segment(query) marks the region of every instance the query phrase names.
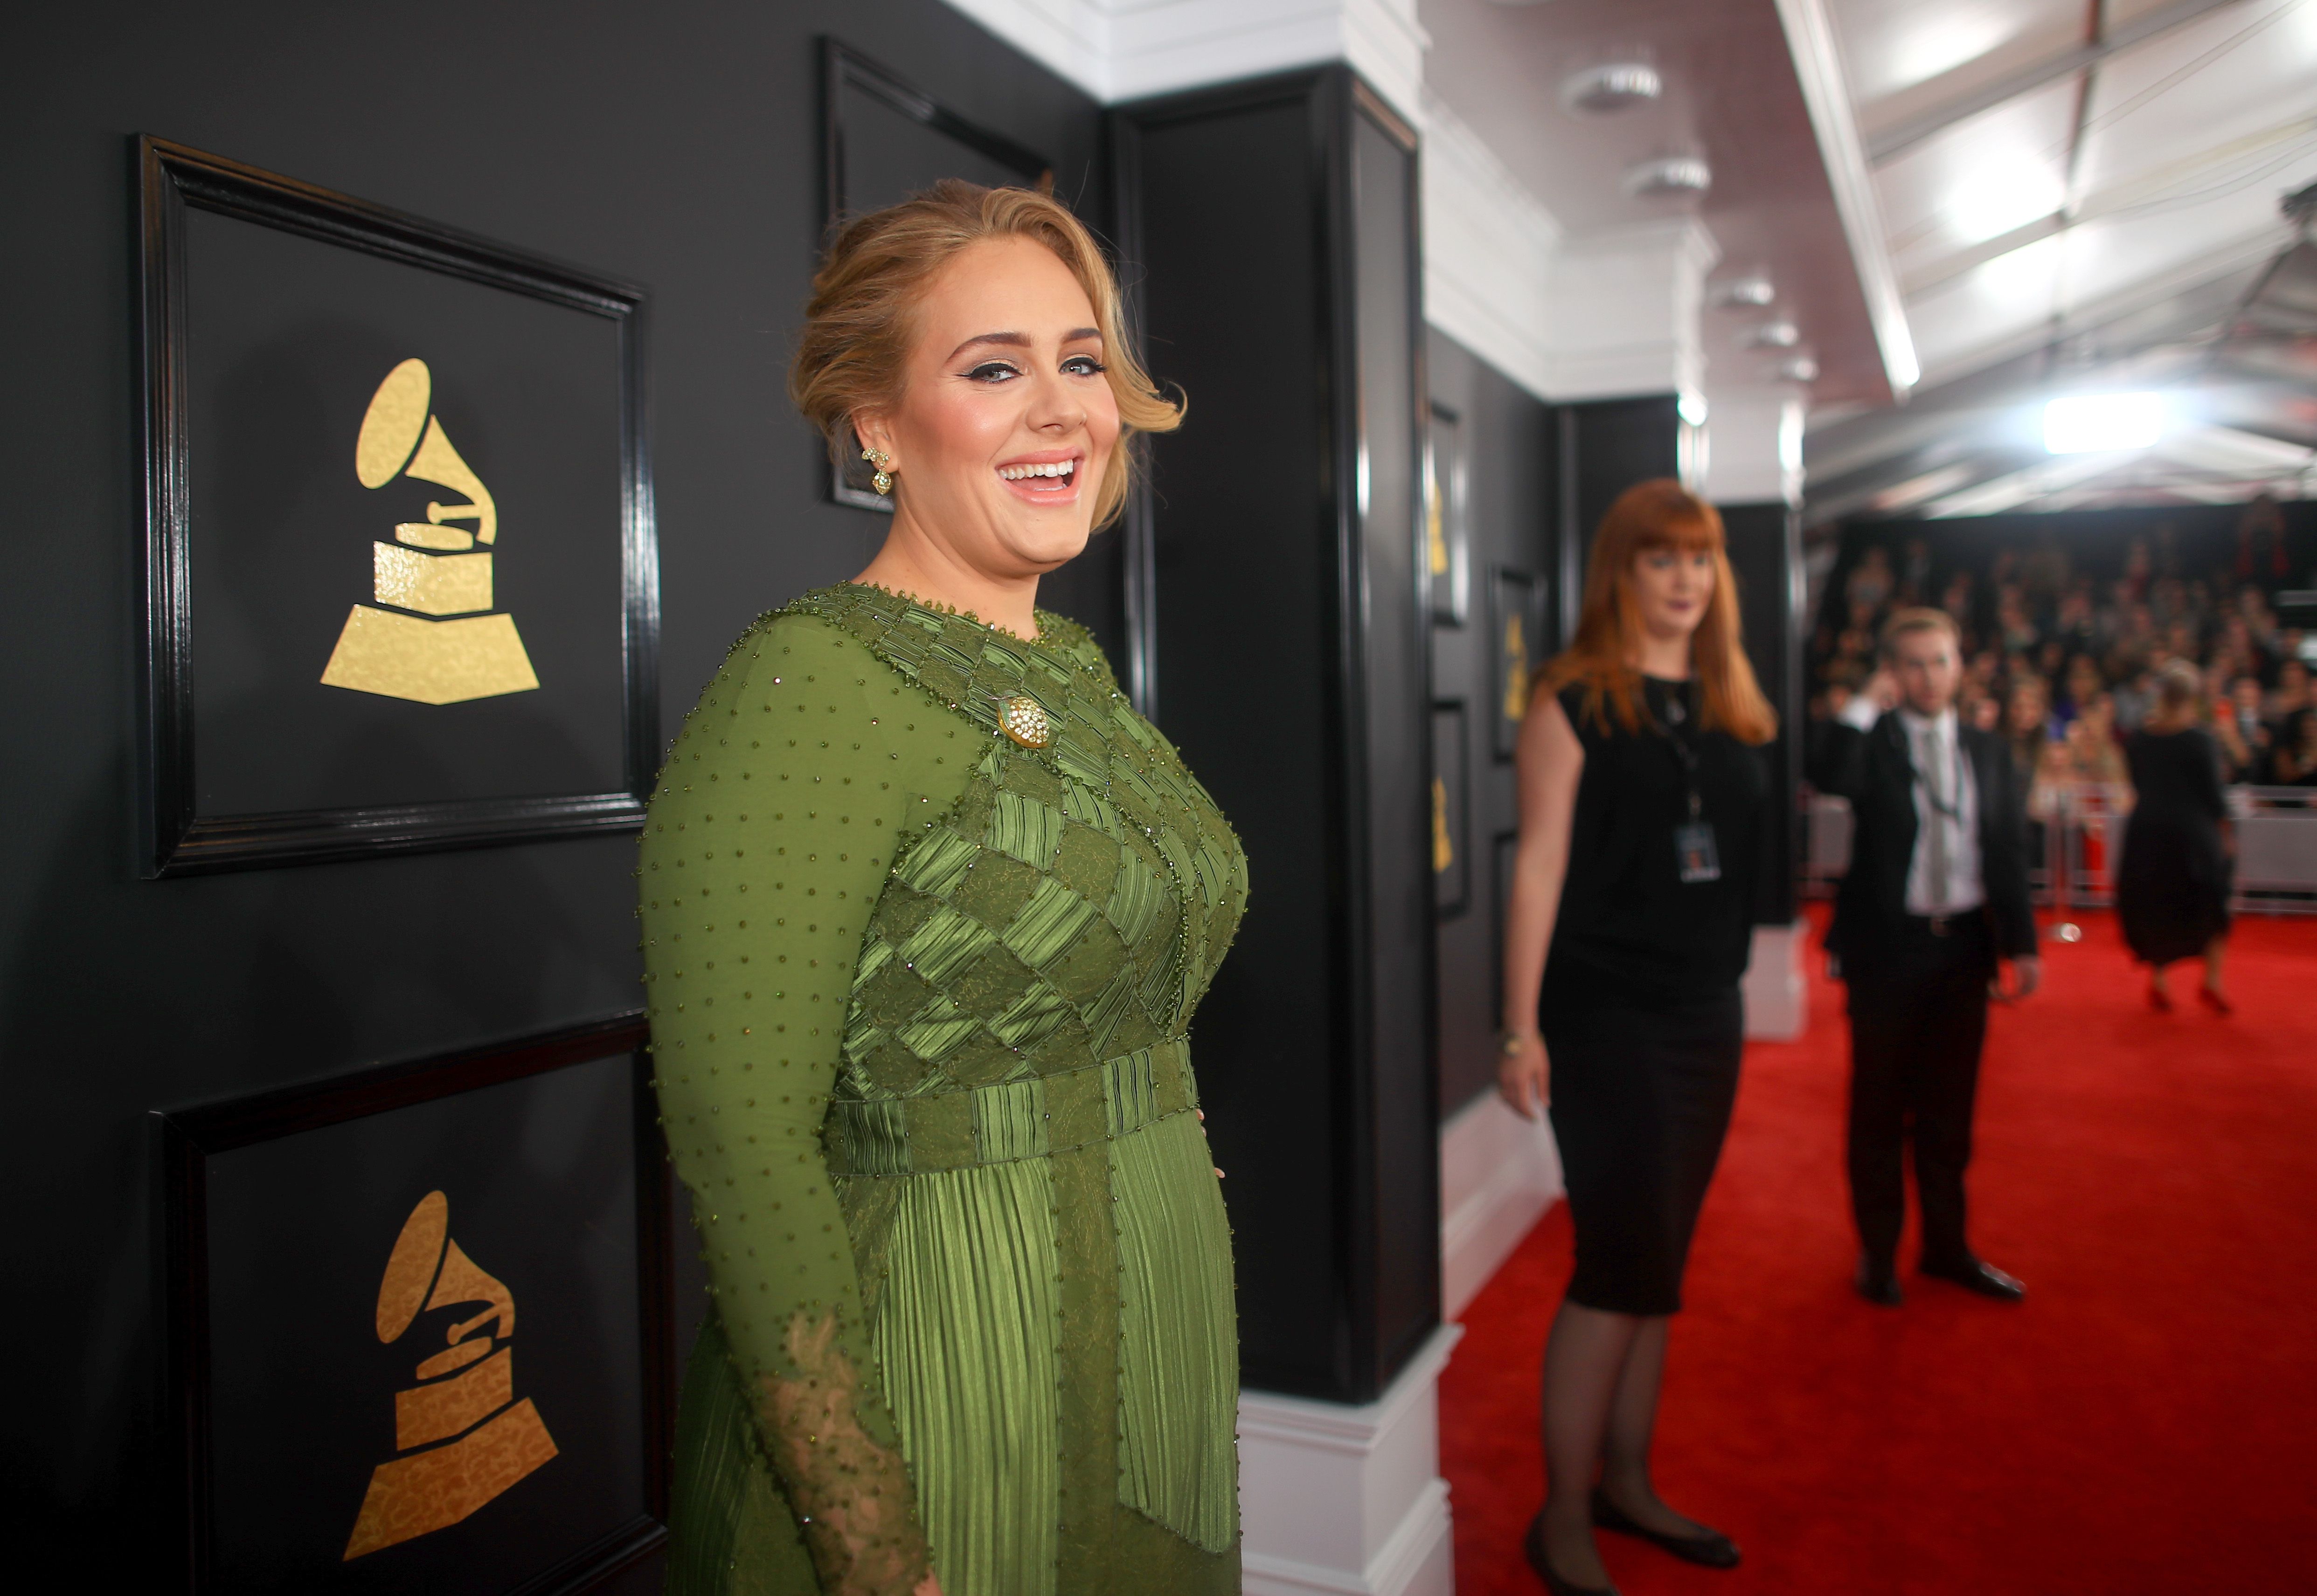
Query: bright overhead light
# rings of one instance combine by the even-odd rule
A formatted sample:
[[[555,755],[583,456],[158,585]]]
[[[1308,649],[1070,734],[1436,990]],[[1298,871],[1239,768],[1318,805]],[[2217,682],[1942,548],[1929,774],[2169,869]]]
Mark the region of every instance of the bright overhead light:
[[[1565,107],[1572,111],[1601,113],[1619,111],[1659,99],[1663,92],[1662,79],[1653,67],[1640,61],[1619,61],[1597,65],[1571,75],[1561,85],[1561,97]]]
[[[1718,308],[1733,309],[1767,307],[1776,300],[1776,287],[1767,276],[1758,272],[1724,281],[1710,286],[1708,292],[1710,302]]]
[[[1712,168],[1704,158],[1693,156],[1675,156],[1643,161],[1629,168],[1622,183],[1627,195],[1639,198],[1701,193],[1712,187]]]
[[[1800,330],[1794,321],[1784,318],[1776,318],[1756,325],[1741,332],[1739,337],[1740,347],[1757,349],[1789,349],[1798,344],[1801,337]]]
[[[2050,400],[2044,409],[2044,442],[2048,453],[2059,454],[2142,449],[2155,443],[2162,430],[2165,411],[2161,394],[2151,392],[2078,396]]]

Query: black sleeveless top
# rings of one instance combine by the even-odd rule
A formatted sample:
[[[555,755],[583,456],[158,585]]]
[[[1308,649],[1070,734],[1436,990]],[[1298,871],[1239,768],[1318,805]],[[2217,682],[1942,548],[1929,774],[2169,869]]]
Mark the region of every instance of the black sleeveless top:
[[[1735,985],[1748,965],[1770,787],[1762,753],[1722,732],[1698,730],[1695,684],[1642,678],[1649,718],[1629,734],[1605,701],[1600,717],[1584,714],[1582,686],[1567,686],[1558,697],[1587,754],[1573,815],[1568,868],[1544,981],[1544,1000],[1553,1003],[1664,1004],[1714,996]],[[1676,832],[1688,821],[1689,779],[1672,733],[1677,731],[1695,757],[1701,818],[1711,825],[1721,866],[1718,880],[1683,882]]]

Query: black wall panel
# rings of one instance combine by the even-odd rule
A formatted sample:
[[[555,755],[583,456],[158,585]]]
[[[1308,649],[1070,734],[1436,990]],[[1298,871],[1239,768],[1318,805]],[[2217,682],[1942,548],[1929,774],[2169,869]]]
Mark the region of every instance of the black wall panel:
[[[1673,393],[1586,402],[1561,406],[1560,415],[1563,520],[1558,609],[1565,644],[1581,607],[1582,585],[1594,533],[1608,507],[1624,489],[1642,480],[1682,477],[1684,424]]]
[[[1780,717],[1780,735],[1767,751],[1778,819],[1770,829],[1763,890],[1756,907],[1758,923],[1790,924],[1795,916],[1802,822],[1795,799],[1801,771],[1803,713],[1802,649],[1803,624],[1799,514],[1781,502],[1720,505],[1739,593],[1747,653],[1762,688]]]
[[[384,11],[251,3],[183,7],[94,2],[29,13],[12,26],[10,90],[0,108],[0,242],[11,379],[0,392],[0,452],[13,579],[0,592],[0,664],[6,683],[0,881],[0,1184],[13,1212],[9,1288],[12,1366],[37,1371],[0,1410],[0,1463],[19,1568],[69,1556],[77,1583],[158,1589],[169,1566],[150,1538],[172,1474],[161,1457],[154,1146],[147,1115],[624,1010],[638,1004],[629,839],[608,838],[161,882],[138,880],[133,790],[138,486],[131,137],[143,130],[645,284],[653,315],[648,388],[663,579],[663,727],[670,735],[736,635],[760,611],[864,564],[884,522],[822,502],[819,445],[785,405],[782,375],[822,228],[817,35],[834,31],[971,117],[1053,157],[1060,192],[1103,213],[1096,107],[935,0],[460,5],[421,0]]]
[[[1427,416],[1418,260],[1419,220],[1414,138],[1375,103],[1356,104],[1351,124],[1353,275],[1357,336],[1357,539],[1363,566],[1358,613],[1364,654],[1359,686],[1364,719],[1369,980],[1374,1172],[1368,1196],[1374,1205],[1378,1378],[1385,1379],[1437,1324],[1439,1303],[1434,892],[1430,859],[1431,715],[1420,525],[1421,459]],[[1406,1200],[1417,1181],[1436,1195],[1431,1204]]]
[[[1428,375],[1432,402],[1455,415],[1463,461],[1463,513],[1471,571],[1468,614],[1463,625],[1435,624],[1430,638],[1435,700],[1468,704],[1465,753],[1471,815],[1464,836],[1470,885],[1467,908],[1438,926],[1439,1104],[1444,1117],[1495,1084],[1500,984],[1498,841],[1517,830],[1517,800],[1512,764],[1497,757],[1490,732],[1497,683],[1488,584],[1491,569],[1507,567],[1557,582],[1560,547],[1555,411],[1487,364],[1486,357],[1435,330],[1428,334]],[[1546,638],[1528,638],[1532,664],[1543,664]],[[1548,590],[1543,609],[1557,613],[1557,595]]]
[[[1194,1048],[1237,1235],[1244,1371],[1248,1384],[1338,1400],[1370,1398],[1437,1323],[1437,1170],[1432,1044],[1427,664],[1414,563],[1422,357],[1418,311],[1413,142],[1345,70],[1332,69],[1131,106],[1116,112],[1122,222],[1155,369],[1187,388],[1190,421],[1153,450],[1156,660],[1161,721],[1239,829],[1254,862],[1251,912],[1201,1014]]]

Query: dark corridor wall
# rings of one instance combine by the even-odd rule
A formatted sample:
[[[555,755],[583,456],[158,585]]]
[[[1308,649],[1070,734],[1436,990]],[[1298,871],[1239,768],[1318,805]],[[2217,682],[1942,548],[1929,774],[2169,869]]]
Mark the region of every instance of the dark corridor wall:
[[[883,523],[819,502],[818,444],[787,409],[781,378],[821,225],[816,35],[832,32],[986,124],[1055,157],[1060,192],[1099,218],[1096,108],[935,0],[460,5],[421,0],[386,10],[268,4],[40,6],[17,17],[0,140],[10,379],[0,393],[0,465],[11,577],[0,590],[5,682],[4,885],[0,887],[0,1168],[8,1206],[11,1400],[0,1404],[0,1464],[14,1567],[34,1571],[69,1550],[76,1584],[157,1587],[149,1529],[171,1476],[156,1449],[159,1384],[151,1112],[629,1009],[640,1002],[628,837],[162,881],[139,880],[133,799],[139,523],[130,136],[145,131],[645,284],[651,296],[647,376],[663,580],[662,732],[670,736],[732,639],[759,611],[862,566]]]
[[[1500,992],[1501,887],[1518,817],[1513,764],[1497,754],[1491,735],[1498,682],[1490,598],[1490,571],[1500,566],[1534,574],[1545,586],[1539,607],[1546,617],[1557,614],[1559,468],[1555,412],[1462,344],[1435,330],[1428,337],[1429,386],[1434,405],[1455,415],[1464,462],[1465,517],[1471,540],[1469,606],[1463,625],[1434,624],[1431,639],[1434,700],[1464,704],[1465,848],[1464,908],[1441,921],[1438,936],[1440,1110],[1444,1119],[1495,1083]],[[1532,664],[1543,663],[1547,638],[1529,639]]]

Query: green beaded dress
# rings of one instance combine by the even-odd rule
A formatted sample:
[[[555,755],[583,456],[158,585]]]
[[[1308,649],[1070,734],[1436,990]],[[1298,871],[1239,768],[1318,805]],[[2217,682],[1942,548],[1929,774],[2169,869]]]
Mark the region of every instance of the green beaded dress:
[[[811,592],[747,631],[685,723],[651,802],[639,872],[650,1017],[662,1119],[704,1244],[715,1305],[687,1369],[677,1427],[670,1595],[810,1592],[900,1596],[935,1571],[945,1596],[1190,1596],[1238,1592],[1237,1351],[1229,1228],[1198,1116],[1185,1030],[1245,908],[1246,859],[1214,802],[1126,698],[1085,630],[1042,611],[1033,643],[864,585]]]

